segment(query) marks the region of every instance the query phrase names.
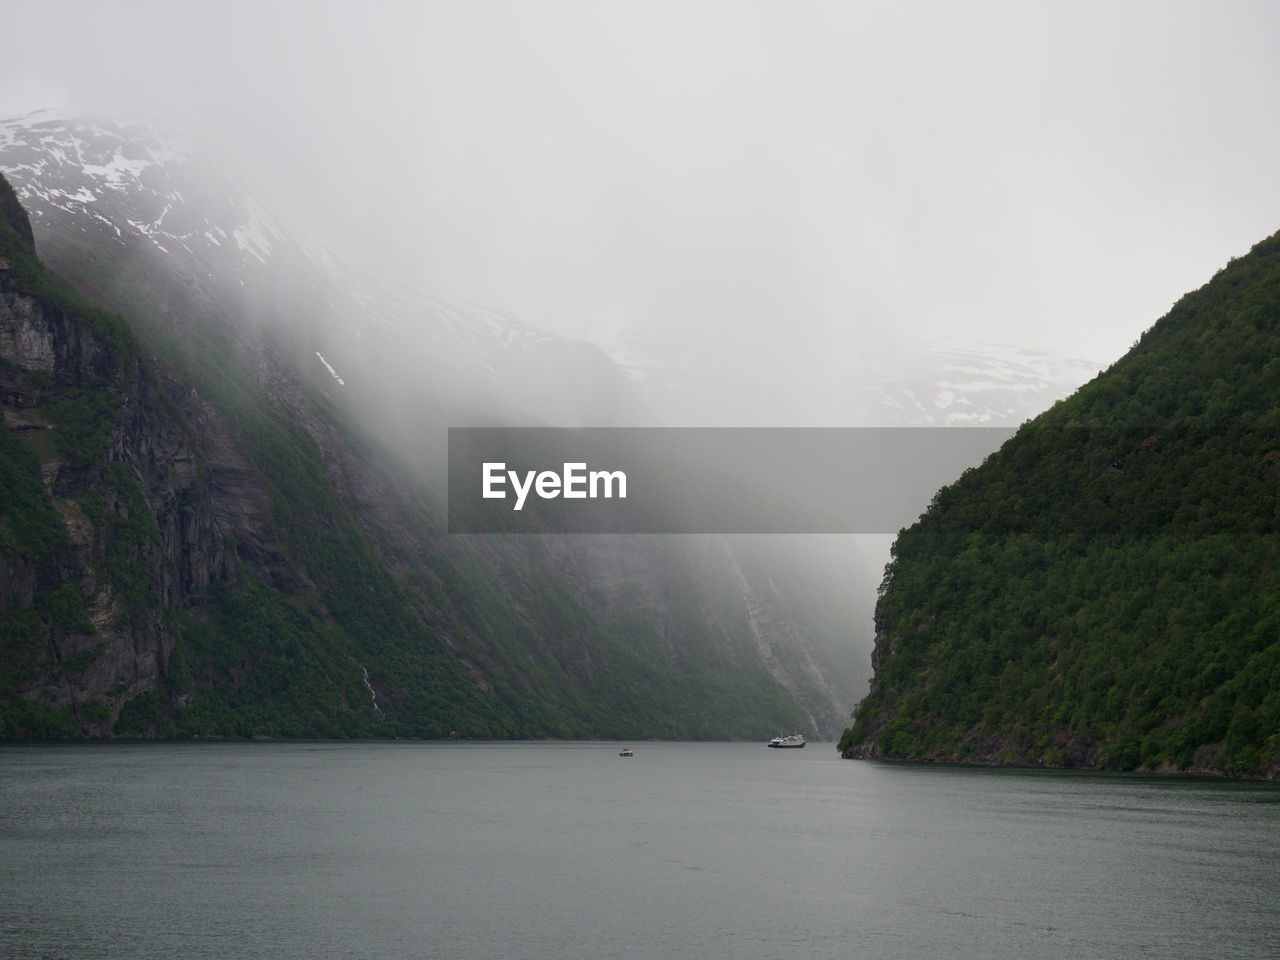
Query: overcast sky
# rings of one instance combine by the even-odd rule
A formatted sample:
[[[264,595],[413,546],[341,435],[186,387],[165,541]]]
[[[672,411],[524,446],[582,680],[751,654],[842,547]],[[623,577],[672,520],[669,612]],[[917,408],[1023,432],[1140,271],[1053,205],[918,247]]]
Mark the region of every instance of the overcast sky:
[[[0,117],[44,107],[150,116],[208,141],[285,222],[298,224],[342,254],[375,258],[438,286],[566,332],[606,336],[611,326],[682,332],[694,353],[732,336],[744,351],[766,351],[782,339],[853,350],[876,330],[1040,346],[1109,363],[1178,298],[1280,225],[1280,3],[1152,3],[566,2],[562,0],[318,3],[40,2],[4,5]]]

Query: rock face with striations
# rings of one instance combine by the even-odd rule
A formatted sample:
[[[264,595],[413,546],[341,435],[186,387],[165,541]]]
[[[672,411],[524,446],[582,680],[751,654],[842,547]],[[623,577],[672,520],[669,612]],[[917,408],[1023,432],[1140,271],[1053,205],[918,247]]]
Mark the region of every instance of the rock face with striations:
[[[781,727],[831,737],[843,726],[845,691],[865,683],[865,605],[832,574],[815,589],[770,545],[723,541],[713,550],[679,539],[574,543],[552,537],[468,537],[446,533],[443,474],[445,427],[464,424],[619,425],[647,422],[652,414],[630,375],[594,346],[561,338],[509,315],[426,287],[416,278],[391,277],[340,262],[292,233],[219,168],[143,122],[73,120],[42,113],[0,121],[0,165],[27,209],[43,259],[82,294],[122,315],[196,449],[201,478],[234,573],[163,617],[174,643],[161,687],[124,704],[112,735],[768,737]],[[28,698],[0,681],[0,709]]]
[[[194,282],[204,251],[194,236],[158,243],[159,228],[125,212],[131,193],[114,181],[99,185],[102,199],[62,208],[52,202],[89,194],[30,179],[24,189],[44,205],[34,236],[73,289],[35,260],[24,218],[4,236],[9,259],[0,345],[6,428],[0,440],[0,736],[763,737],[780,727],[835,733],[842,712],[829,664],[857,663],[850,646],[810,654],[800,630],[775,639],[762,609],[781,601],[766,575],[672,539],[636,552],[621,542],[578,550],[551,537],[500,538],[448,536],[432,437],[448,423],[475,419],[398,345],[394,325],[380,325],[323,282],[284,284],[249,229],[211,227],[201,234],[215,251],[242,233],[248,248],[231,269],[233,283]],[[443,316],[474,355],[521,366],[546,345],[516,324],[466,318],[460,311]],[[137,144],[106,138],[98,171],[133,170]],[[22,155],[28,177],[64,153],[34,149]],[[744,577],[769,586],[751,606],[743,604]],[[335,349],[348,340],[380,343],[360,356]]]
[[[0,396],[4,417],[0,522],[0,633],[15,698],[4,709],[11,732],[101,735],[109,732],[125,702],[158,689],[175,641],[165,622],[165,610],[186,608],[214,583],[228,581],[233,572],[195,446],[167,391],[183,392],[182,384],[163,381],[147,368],[120,320],[89,306],[43,271],[36,258],[30,225],[7,182],[0,178],[0,360]]]

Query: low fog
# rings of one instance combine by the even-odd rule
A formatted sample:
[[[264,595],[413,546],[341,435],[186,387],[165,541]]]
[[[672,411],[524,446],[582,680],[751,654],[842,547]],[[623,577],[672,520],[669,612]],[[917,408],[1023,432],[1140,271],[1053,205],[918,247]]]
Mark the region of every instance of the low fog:
[[[280,226],[328,250],[369,282],[358,295],[397,321],[373,352],[367,330],[332,328],[316,357],[345,388],[375,392],[380,427],[403,434],[421,427],[424,380],[474,391],[482,372],[436,353],[432,338],[453,310],[524,341],[528,351],[483,366],[506,385],[469,408],[504,422],[562,425],[833,426],[933,424],[1018,425],[1116,359],[1177,299],[1280,225],[1280,126],[1272,122],[1280,86],[1280,8],[1270,3],[596,3],[590,2],[188,3],[124,1],[115,4],[19,3],[1,13],[0,119],[51,108],[66,116],[143,117],[176,132],[258,198]],[[831,622],[869,642],[869,612],[889,538],[824,538],[737,546],[813,566],[812,591],[833,595]],[[538,353],[539,329],[585,343]],[[425,313],[414,290],[436,291]]]
[[[3,16],[7,50],[0,68],[0,117],[51,106],[78,113],[145,115],[201,141],[279,217],[346,258],[398,272],[568,336],[592,339],[623,360],[714,364],[753,380],[779,367],[802,371],[869,362],[885,342],[943,338],[1034,347],[1109,364],[1180,295],[1280,225],[1280,127],[1270,121],[1280,83],[1280,9],[1269,3],[1016,4],[758,3],[181,3],[129,1],[110,5],[50,2],[9,4]]]

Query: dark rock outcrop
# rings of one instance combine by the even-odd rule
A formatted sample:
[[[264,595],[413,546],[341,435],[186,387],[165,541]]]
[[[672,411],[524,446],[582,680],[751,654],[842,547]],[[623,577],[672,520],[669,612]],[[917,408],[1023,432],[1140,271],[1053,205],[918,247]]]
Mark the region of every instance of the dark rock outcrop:
[[[16,549],[5,550],[0,565],[0,616],[11,658],[22,662],[11,697],[71,709],[78,735],[107,735],[124,702],[159,688],[174,643],[165,612],[192,606],[213,584],[230,580],[234,570],[219,524],[201,453],[171,394],[182,394],[182,384],[160,380],[128,342],[99,332],[89,320],[32,292],[16,261],[26,256],[33,263],[30,226],[1,179],[0,204],[11,231],[7,257],[0,258],[0,393],[6,431],[20,446],[7,447],[13,457],[35,457],[40,483],[62,529],[23,544],[24,505],[9,503],[0,520]],[[14,249],[13,235],[28,249]]]

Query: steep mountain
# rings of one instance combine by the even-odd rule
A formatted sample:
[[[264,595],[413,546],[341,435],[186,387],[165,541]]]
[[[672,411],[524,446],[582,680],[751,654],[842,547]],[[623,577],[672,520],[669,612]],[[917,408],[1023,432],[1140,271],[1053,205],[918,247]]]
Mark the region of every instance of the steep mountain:
[[[442,532],[442,428],[461,422],[628,422],[636,407],[626,378],[598,349],[548,335],[495,312],[409,285],[364,277],[297,243],[239,189],[135,125],[75,123],[39,116],[0,125],[0,163],[32,210],[33,230],[19,217],[9,246],[30,258],[29,239],[76,286],[75,294],[32,259],[33,281],[13,285],[5,322],[17,331],[5,344],[6,467],[27,499],[5,502],[0,521],[6,576],[0,630],[9,671],[0,687],[4,735],[365,735],[762,737],[784,727],[829,734],[838,731],[847,682],[861,670],[837,616],[787,598],[787,581],[723,538],[458,537]],[[73,364],[45,370],[20,345],[37,340],[57,357],[85,338],[86,318],[108,317],[93,301],[114,309],[111,369],[138,370],[135,379],[93,379]],[[123,413],[140,403],[186,446],[144,432],[131,446]],[[28,507],[52,530],[59,516],[68,542],[23,539]],[[102,443],[80,442],[80,414],[62,394],[93,410]],[[118,546],[114,508],[137,526],[130,547]],[[157,462],[145,470],[130,452],[136,446]],[[176,496],[200,522],[165,504]],[[136,382],[157,384],[146,405]]]
[[[844,756],[1280,776],[1280,585],[1275,568],[1280,532],[1280,243],[1279,233],[1231,263],[1152,326],[1128,354],[1078,392],[1027,424],[996,453],[937,494],[926,515],[897,538],[876,609],[875,679],[839,744]]]
[[[166,610],[183,608],[213,583],[234,581],[233,559],[219,531],[199,455],[168,389],[173,386],[142,360],[136,339],[121,320],[84,302],[66,285],[44,271],[35,256],[30,225],[9,184],[0,178],[0,374],[5,429],[0,435],[0,641],[4,654],[0,689],[20,695],[0,705],[0,733],[105,733],[114,719],[107,701],[127,702],[152,690],[168,668],[175,646],[164,621]]]
[[[82,121],[41,113],[0,122],[0,164],[31,216],[46,262],[82,283],[86,260],[127,259],[135,272],[151,271],[153,287],[164,279],[177,280],[183,295],[243,337],[263,328],[290,333],[303,364],[325,371],[349,390],[367,393],[380,410],[448,405],[450,412],[479,410],[511,420],[572,426],[587,421],[623,426],[639,415],[629,382],[597,347],[545,333],[505,314],[404,280],[356,269],[314,246],[298,240],[234,179],[204,160],[195,148],[143,121]],[[94,294],[123,302],[131,295],[103,278]]]

